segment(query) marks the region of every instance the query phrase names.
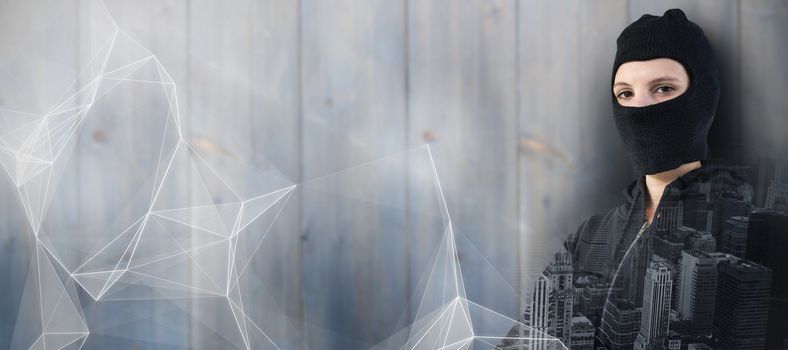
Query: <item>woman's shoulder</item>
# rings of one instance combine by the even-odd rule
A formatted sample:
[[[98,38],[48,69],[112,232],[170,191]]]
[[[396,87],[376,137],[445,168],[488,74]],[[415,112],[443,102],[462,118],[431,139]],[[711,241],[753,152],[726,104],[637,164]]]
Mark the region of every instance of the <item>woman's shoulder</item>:
[[[702,166],[697,173],[690,177],[681,177],[677,183],[676,187],[678,190],[673,200],[681,200],[682,202],[698,200],[694,198],[704,198],[707,202],[712,203],[721,200],[734,200],[744,202],[751,202],[753,198],[753,186],[750,180],[752,167],[729,161],[718,160],[714,161],[704,162]]]
[[[622,210],[625,205],[621,204],[589,215],[582,219],[576,230],[568,236],[565,243],[565,247],[571,251],[573,251],[576,245],[577,241],[590,236],[597,236],[600,232],[605,233],[610,230],[609,226],[612,222],[612,218],[616,216],[618,211]]]

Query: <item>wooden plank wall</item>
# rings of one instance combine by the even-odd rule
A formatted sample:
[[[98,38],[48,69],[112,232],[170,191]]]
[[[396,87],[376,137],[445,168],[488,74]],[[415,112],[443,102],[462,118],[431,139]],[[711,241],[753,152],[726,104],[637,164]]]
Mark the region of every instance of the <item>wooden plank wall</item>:
[[[178,0],[130,2],[107,0],[107,5],[121,27],[154,52],[189,98],[180,106],[190,138],[206,147],[223,147],[227,139],[240,137],[247,149],[232,149],[263,168],[268,161],[297,183],[426,143],[430,145],[456,227],[481,254],[465,262],[469,297],[514,315],[522,305],[496,304],[501,280],[522,296],[529,290],[527,275],[538,271],[554,246],[587,216],[619,203],[621,190],[632,176],[610,115],[608,84],[617,33],[644,13],[661,14],[666,8],[679,7],[704,28],[718,53],[724,92],[710,141],[717,155],[747,160],[757,156],[781,157],[788,149],[785,93],[788,89],[788,40],[788,2],[784,0],[672,0],[664,3],[642,0],[560,1],[523,0],[423,1],[344,0],[330,1],[241,0],[237,1]],[[353,315],[371,321],[367,329],[357,329],[360,339],[376,339],[389,330],[380,322],[391,315],[372,306],[382,298],[403,298],[369,287],[373,276],[317,276],[311,267],[329,258],[345,267],[371,260],[375,247],[389,244],[339,232],[317,235],[310,223],[327,208],[293,199],[297,210],[287,212],[279,220],[300,233],[300,239],[275,241],[284,258],[280,277],[289,297],[287,309],[310,324],[340,324],[332,331],[347,332],[330,308],[356,305]],[[12,333],[17,304],[29,262],[30,242],[23,234],[28,231],[12,186],[3,185],[0,200],[0,278],[13,287],[0,290],[0,348]],[[390,264],[374,265],[398,284],[416,285],[419,275],[407,267],[407,255],[436,238],[412,236],[389,251]],[[35,17],[8,16],[21,8],[3,1],[0,13],[17,28],[44,26],[48,18],[76,15],[83,0],[61,3],[56,11],[42,3],[31,4]],[[96,143],[79,157],[94,157],[115,147],[135,147],[113,143],[111,130],[99,124],[86,124],[87,135],[79,142]],[[79,38],[64,39],[53,32],[33,39],[51,38],[37,45],[67,58],[79,54]],[[83,169],[85,178],[74,185],[75,195],[89,198],[79,210],[102,211],[91,189],[90,169]],[[346,295],[307,295],[317,284],[351,288]],[[418,206],[418,193],[395,198],[401,207]],[[189,336],[153,334],[157,337],[188,346]],[[382,219],[373,215],[353,225],[378,225]],[[90,135],[97,131],[108,132],[107,141],[99,142]],[[489,263],[499,272],[496,277],[477,267]],[[304,336],[317,339],[323,330],[314,330]],[[7,104],[8,93],[3,86],[0,100]],[[389,188],[393,195],[408,187],[404,181],[401,188]]]

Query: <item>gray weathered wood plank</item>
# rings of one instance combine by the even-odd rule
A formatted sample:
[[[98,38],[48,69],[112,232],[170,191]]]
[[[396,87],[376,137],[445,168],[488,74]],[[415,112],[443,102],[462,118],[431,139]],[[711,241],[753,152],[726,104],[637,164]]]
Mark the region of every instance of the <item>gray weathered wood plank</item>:
[[[347,173],[334,175],[327,174],[402,151],[405,147],[404,34],[405,14],[402,2],[378,1],[340,1],[331,3],[307,0],[301,3],[302,113],[303,177],[305,181],[303,209],[303,279],[304,321],[309,324],[306,336],[310,346],[318,348],[353,348],[373,345],[395,331],[396,315],[400,314],[406,298],[407,266],[401,258],[406,255],[405,241],[401,239],[404,202],[404,169],[393,169],[401,174],[402,183],[376,189],[372,187],[379,177],[354,178]],[[369,196],[386,195],[393,206],[387,210],[359,201],[343,201],[341,197],[317,196],[315,188],[328,185],[325,190],[351,194],[358,192],[353,187],[370,189]],[[372,171],[388,161],[359,168],[356,172]]]
[[[441,181],[458,239],[458,247],[469,299],[515,317],[518,309],[515,287],[518,254],[516,244],[518,234],[517,213],[517,173],[510,167],[517,162],[517,120],[516,1],[476,1],[465,3],[449,1],[410,1],[409,5],[408,26],[409,127],[408,140],[411,145],[430,144],[438,175]],[[435,238],[418,235],[411,238],[414,252],[430,247]],[[417,208],[424,194],[413,193],[409,204]],[[411,277],[415,284],[422,271],[411,271]]]

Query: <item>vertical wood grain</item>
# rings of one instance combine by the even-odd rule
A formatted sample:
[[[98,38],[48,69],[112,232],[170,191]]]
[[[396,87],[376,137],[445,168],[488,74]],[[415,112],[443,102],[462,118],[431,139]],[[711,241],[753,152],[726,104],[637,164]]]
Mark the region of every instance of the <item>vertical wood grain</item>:
[[[301,97],[299,14],[299,1],[253,1],[250,10],[251,31],[249,44],[250,116],[246,119],[249,144],[248,157],[250,165],[258,171],[273,171],[292,184],[300,183],[302,178]],[[304,313],[302,301],[302,255],[300,233],[301,206],[299,196],[291,195],[252,261],[244,278],[247,283],[247,294],[251,306],[248,312],[258,325],[283,349],[302,349],[303,341],[298,324]],[[262,194],[271,191],[252,178],[250,192]],[[264,219],[248,229],[266,230]]]
[[[0,18],[4,35],[0,42],[3,48],[3,85],[0,89],[0,113],[4,119],[10,111],[21,111],[31,113],[31,118],[39,118],[55,104],[65,88],[76,79],[78,55],[74,47],[77,40],[77,4],[73,2],[4,2],[0,7]],[[35,256],[35,240],[34,233],[24,211],[16,188],[4,171],[0,176],[0,216],[2,223],[0,227],[0,265],[0,277],[4,282],[0,297],[0,347],[10,347],[17,324],[24,329],[34,318],[18,312],[26,312],[20,308],[27,278],[31,264]],[[66,194],[70,199],[78,198],[74,187],[74,180],[63,184],[69,188]],[[72,207],[67,214],[73,214]]]
[[[518,23],[518,59],[520,70],[518,78],[519,100],[518,120],[520,185],[519,190],[521,233],[519,246],[522,257],[521,287],[524,294],[530,293],[534,274],[540,273],[567,234],[575,229],[579,222],[568,218],[574,218],[576,185],[572,180],[576,172],[581,173],[586,169],[580,167],[579,154],[583,131],[579,129],[582,110],[578,103],[580,96],[578,82],[581,63],[580,49],[581,35],[580,2],[561,3],[534,1],[519,2]]]
[[[186,98],[189,108],[187,140],[201,155],[209,167],[223,173],[223,168],[231,172],[242,166],[246,156],[251,154],[249,147],[251,134],[246,133],[252,116],[251,89],[251,63],[250,46],[252,38],[252,1],[221,2],[201,0],[189,1],[189,84]],[[201,347],[206,340],[217,339],[211,333],[232,335],[228,338],[235,346],[243,346],[236,322],[217,323],[221,320],[234,320],[227,300],[196,299],[191,303],[194,319],[190,325],[192,330],[190,346]],[[219,203],[236,201],[231,198],[220,198],[215,195],[211,199]],[[192,181],[196,183],[201,180],[194,175]],[[220,254],[215,261],[225,261]],[[213,185],[221,185],[215,181]]]
[[[516,67],[516,1],[409,1],[408,29],[409,125],[408,140],[412,146],[429,142],[457,236],[468,298],[511,316],[517,315],[515,281],[518,251],[515,243],[517,239],[517,173],[511,166],[517,162]],[[415,252],[429,246],[430,237],[414,236],[411,245]],[[418,206],[424,194],[414,193],[410,201],[412,206]],[[419,278],[421,271],[411,271],[413,281]]]
[[[335,176],[328,174],[404,150],[405,106],[403,63],[404,16],[402,3],[387,1],[342,1],[330,2],[306,0],[301,2],[302,98],[302,163],[304,180],[329,177],[326,190],[353,191],[354,182],[359,182],[358,188],[370,188],[376,178],[353,178],[346,173]],[[306,337],[312,347],[338,348],[370,347],[395,331],[392,316],[400,313],[402,309],[390,309],[404,303],[407,271],[401,258],[407,252],[399,223],[404,204],[403,183],[371,190],[386,196],[392,205],[392,209],[375,211],[361,202],[339,202],[326,197],[303,199],[303,238],[304,320],[308,325]],[[385,213],[397,213],[392,223]],[[404,170],[397,169],[401,176],[404,182]],[[355,211],[346,205],[358,205]]]
[[[621,191],[632,178],[629,156],[624,152],[612,115],[611,99],[612,91],[608,91],[611,77],[611,69],[616,49],[616,39],[627,23],[627,5],[617,0],[609,0],[598,2],[582,2],[579,9],[578,28],[579,37],[578,48],[578,77],[576,81],[578,92],[578,153],[575,157],[577,163],[572,180],[575,184],[575,192],[567,200],[575,206],[574,222],[569,227],[570,233],[581,224],[578,219],[601,212],[621,203],[623,199]]]
[[[786,111],[788,111],[788,101],[785,97],[785,91],[788,91],[788,69],[785,64],[785,58],[788,53],[788,44],[785,39],[785,34],[788,30],[788,4],[784,1],[739,1],[740,36],[737,49],[739,62],[738,66],[740,79],[739,96],[741,107],[740,115],[746,155],[749,159],[760,156],[765,156],[784,161],[788,146],[786,135]]]
[[[163,135],[160,129],[167,117],[166,95],[160,85],[135,82],[122,82],[104,99],[112,99],[110,104],[101,99],[93,107],[79,133],[78,155],[71,159],[79,164],[79,174],[71,174],[79,179],[81,224],[89,226],[99,223],[108,223],[122,216],[121,211],[126,205],[127,195],[140,189],[132,187],[143,184],[137,180],[151,178],[157,165]],[[130,40],[135,41],[156,57],[172,77],[178,89],[184,88],[179,84],[188,80],[187,0],[148,1],[128,2],[108,0],[104,3],[113,19],[124,34],[118,35],[113,55],[125,62],[135,59],[123,47],[131,47]],[[122,336],[117,328],[107,332],[97,331],[89,336],[85,346],[103,348],[145,347],[157,343],[188,344],[187,313],[172,313],[172,306],[164,303],[131,301],[127,302],[98,301],[87,309],[90,326],[96,326],[117,318],[115,305],[134,309],[146,318],[145,322],[130,321]],[[102,34],[100,28],[82,28],[86,31],[79,46],[83,53],[91,52],[90,35]],[[85,14],[98,10],[91,1],[80,1]],[[163,324],[183,324],[184,327],[175,331]],[[152,60],[142,71],[155,69]],[[182,116],[188,116],[188,110],[181,105]],[[175,183],[187,184],[189,179],[183,178]],[[115,176],[112,175],[113,169],[124,169]],[[118,157],[131,156],[135,161]],[[89,23],[89,18],[83,18],[84,23]],[[133,204],[146,205],[147,201]]]

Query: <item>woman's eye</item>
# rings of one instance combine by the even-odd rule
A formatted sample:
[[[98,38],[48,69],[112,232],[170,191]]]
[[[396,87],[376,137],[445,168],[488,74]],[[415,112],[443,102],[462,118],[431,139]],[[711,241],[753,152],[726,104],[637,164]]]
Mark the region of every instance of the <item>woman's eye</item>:
[[[672,87],[668,86],[661,86],[656,89],[656,92],[661,93],[667,93],[671,91],[676,90]]]
[[[622,98],[627,98],[631,97],[632,93],[631,91],[622,91],[618,93],[617,98],[621,99]]]

